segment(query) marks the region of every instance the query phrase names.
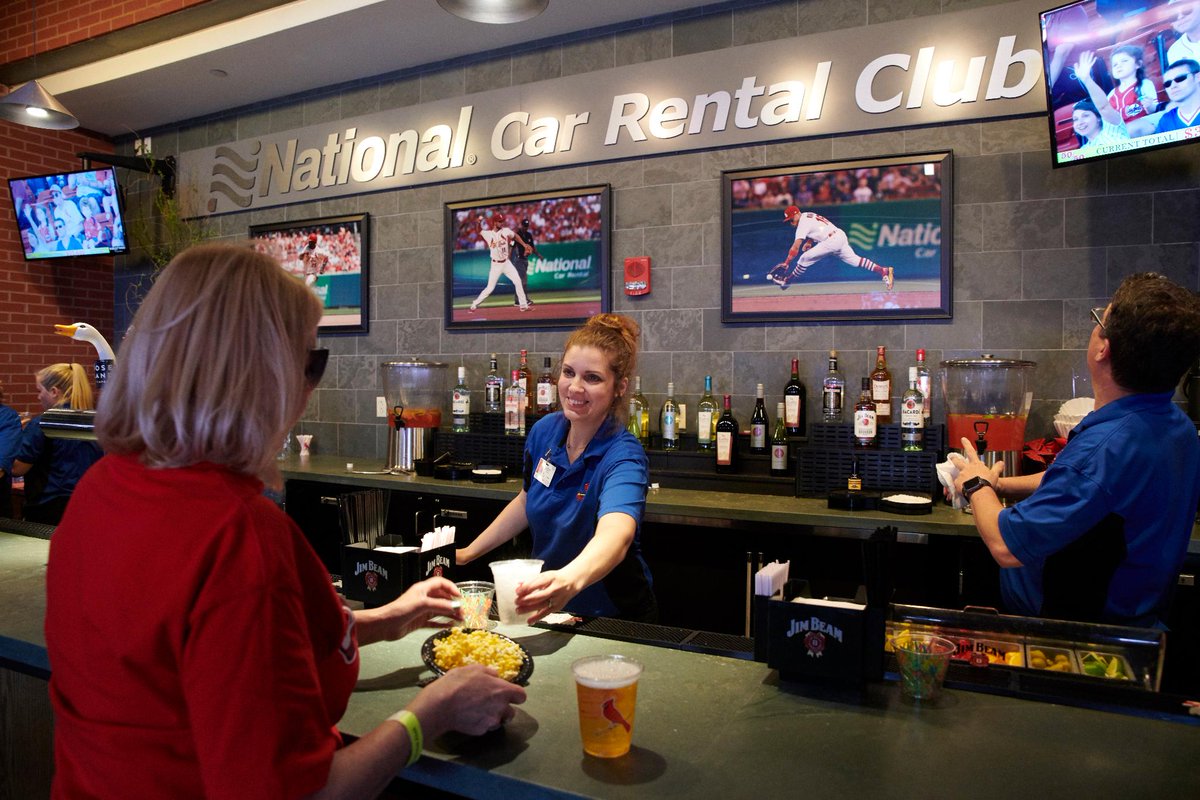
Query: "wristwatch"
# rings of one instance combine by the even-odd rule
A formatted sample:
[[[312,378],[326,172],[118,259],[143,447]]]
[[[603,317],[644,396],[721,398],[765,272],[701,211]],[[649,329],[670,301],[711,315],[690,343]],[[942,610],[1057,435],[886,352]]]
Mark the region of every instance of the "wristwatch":
[[[985,487],[994,488],[989,481],[979,476],[974,476],[963,483],[962,494],[964,498],[969,500],[975,492]]]

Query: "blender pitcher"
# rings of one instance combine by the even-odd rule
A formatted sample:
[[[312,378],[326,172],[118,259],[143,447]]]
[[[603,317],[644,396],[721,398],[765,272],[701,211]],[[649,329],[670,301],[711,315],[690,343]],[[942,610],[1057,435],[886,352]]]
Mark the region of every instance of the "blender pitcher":
[[[381,364],[382,381],[388,410],[388,436],[386,469],[390,471],[411,472],[415,469],[415,461],[424,458],[432,443],[433,431],[439,428],[446,398],[446,363],[416,360],[404,362],[388,362]]]
[[[961,439],[966,438],[974,444],[982,460],[990,466],[1003,460],[1005,476],[1019,474],[1027,419],[1032,400],[1030,381],[1036,362],[1010,359],[999,359],[985,353],[979,358],[940,361],[943,396],[947,415],[948,447],[961,450]]]

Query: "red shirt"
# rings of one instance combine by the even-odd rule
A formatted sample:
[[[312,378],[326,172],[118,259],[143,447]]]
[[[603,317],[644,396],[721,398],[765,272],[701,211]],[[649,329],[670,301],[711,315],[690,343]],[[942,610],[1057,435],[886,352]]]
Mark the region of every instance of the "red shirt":
[[[295,524],[262,494],[262,483],[211,464],[175,469],[148,470],[134,458],[109,455],[93,466],[78,485],[51,543],[47,582],[46,638],[52,669],[50,692],[55,715],[56,774],[52,794],[58,798],[290,798],[312,793],[324,785],[339,738],[335,729],[356,681],[359,664],[351,614],[339,603],[327,573]]]

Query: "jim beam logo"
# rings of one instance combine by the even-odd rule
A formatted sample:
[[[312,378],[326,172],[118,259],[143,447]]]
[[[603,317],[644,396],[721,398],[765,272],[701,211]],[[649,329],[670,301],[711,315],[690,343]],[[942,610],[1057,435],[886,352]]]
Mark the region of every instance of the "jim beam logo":
[[[357,577],[361,575],[367,590],[373,592],[378,590],[379,584],[381,579],[388,580],[388,570],[381,565],[376,564],[372,559],[365,562],[356,562],[354,575]]]
[[[215,149],[207,207],[210,214],[217,211],[220,196],[239,209],[249,208],[256,198],[271,194],[287,196],[318,188],[370,183],[376,179],[456,168],[475,161],[475,156],[467,157],[466,150],[473,106],[462,106],[456,126],[436,124],[424,130],[409,129],[359,138],[356,126],[330,133],[322,147],[302,147],[299,138],[264,144],[262,140],[248,140],[235,146],[222,145]]]
[[[427,562],[425,569],[425,577],[444,577],[445,573],[449,570],[451,563],[447,556],[440,554],[435,556]]]
[[[814,616],[806,620],[792,619],[786,635],[789,639],[798,634],[803,634],[803,643],[807,656],[814,658],[819,658],[823,656],[830,638],[840,643],[843,642],[843,632],[840,628]]]

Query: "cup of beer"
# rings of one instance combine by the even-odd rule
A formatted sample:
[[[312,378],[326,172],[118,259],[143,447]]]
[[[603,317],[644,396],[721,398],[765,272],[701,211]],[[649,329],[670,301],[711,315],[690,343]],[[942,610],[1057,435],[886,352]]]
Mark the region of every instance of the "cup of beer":
[[[587,754],[603,758],[614,758],[626,754],[630,749],[636,706],[638,681],[644,666],[636,660],[619,655],[600,655],[581,658],[572,663],[572,670],[576,685],[580,729],[583,748]]]
[[[541,572],[543,561],[536,559],[516,559],[492,562],[490,565],[493,575],[495,587],[495,596],[498,607],[500,624],[505,625],[523,624],[527,621],[516,612],[516,589],[518,585]]]

